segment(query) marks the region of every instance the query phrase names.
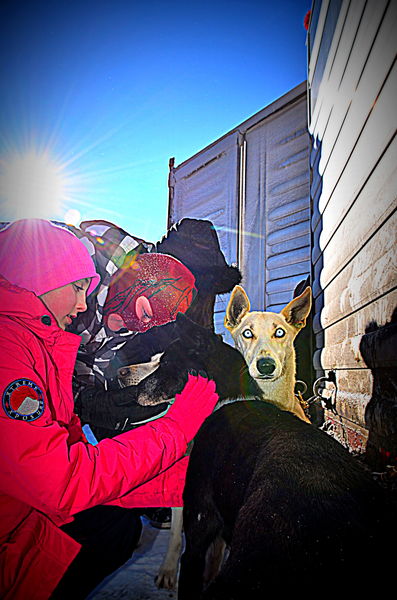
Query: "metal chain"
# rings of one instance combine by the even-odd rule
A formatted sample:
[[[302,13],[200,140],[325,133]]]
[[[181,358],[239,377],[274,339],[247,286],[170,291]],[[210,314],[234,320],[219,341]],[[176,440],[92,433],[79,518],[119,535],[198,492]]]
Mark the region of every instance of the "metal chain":
[[[314,382],[313,387],[313,396],[307,400],[309,406],[316,402],[320,403],[323,408],[331,411],[335,414],[337,414],[336,405],[337,386],[336,381],[336,375],[335,371],[329,371],[327,376],[323,376],[319,378]],[[333,383],[334,389],[332,395],[328,398],[323,396],[322,392],[326,389],[324,383]]]

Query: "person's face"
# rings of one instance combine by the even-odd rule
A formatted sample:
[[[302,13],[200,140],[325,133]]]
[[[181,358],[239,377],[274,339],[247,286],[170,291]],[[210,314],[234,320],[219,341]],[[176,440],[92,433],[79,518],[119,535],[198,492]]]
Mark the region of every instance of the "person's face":
[[[70,325],[79,312],[83,312],[87,309],[86,300],[86,295],[90,282],[90,278],[79,280],[48,292],[40,296],[41,299],[54,316],[60,328],[65,330],[66,326]]]

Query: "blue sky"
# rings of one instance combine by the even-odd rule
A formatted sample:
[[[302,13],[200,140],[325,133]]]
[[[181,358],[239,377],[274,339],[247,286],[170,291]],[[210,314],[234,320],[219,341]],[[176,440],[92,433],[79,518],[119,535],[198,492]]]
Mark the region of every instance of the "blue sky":
[[[7,0],[0,9],[0,76],[2,83],[0,106],[0,219],[7,219],[25,216],[37,216],[64,220],[67,210],[77,211],[82,219],[106,219],[149,241],[157,241],[166,231],[168,193],[167,182],[169,157],[179,164],[306,79],[306,33],[302,22],[311,2],[306,0],[284,0],[269,2],[265,0],[180,2],[148,1],[29,1]],[[48,174],[47,164],[56,174],[51,178]]]

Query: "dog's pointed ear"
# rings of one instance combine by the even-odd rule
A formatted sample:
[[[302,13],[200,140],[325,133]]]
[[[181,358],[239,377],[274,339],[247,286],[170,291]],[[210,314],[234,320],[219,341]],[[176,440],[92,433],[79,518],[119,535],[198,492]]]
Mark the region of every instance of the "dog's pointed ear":
[[[312,302],[312,292],[310,287],[307,287],[302,294],[292,300],[285,308],[281,310],[281,313],[289,324],[299,330],[305,326],[307,317],[310,313]]]
[[[236,285],[233,290],[226,310],[224,321],[224,325],[229,331],[233,331],[237,327],[241,320],[250,310],[250,301],[244,289],[240,285]]]

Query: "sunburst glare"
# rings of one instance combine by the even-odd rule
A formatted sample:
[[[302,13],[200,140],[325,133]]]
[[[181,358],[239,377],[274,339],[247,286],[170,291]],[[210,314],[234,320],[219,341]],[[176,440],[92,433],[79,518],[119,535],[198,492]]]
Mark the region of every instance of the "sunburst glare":
[[[63,204],[67,193],[68,183],[68,178],[62,167],[53,160],[47,152],[40,153],[34,150],[30,150],[25,153],[16,153],[0,161],[0,197],[2,208],[2,218],[9,220],[32,217],[49,218],[61,213]]]
[[[0,221],[11,221],[22,218],[42,218],[63,220],[76,226],[83,218],[94,218],[99,209],[97,205],[101,205],[100,212],[102,218],[122,220],[122,216],[114,205],[103,206],[103,197],[113,197],[107,178],[141,166],[139,162],[119,165],[107,168],[79,163],[79,159],[86,155],[91,148],[97,145],[103,140],[99,140],[88,148],[77,149],[62,158],[56,156],[49,143],[44,149],[31,145],[23,150],[15,150],[0,157]]]

